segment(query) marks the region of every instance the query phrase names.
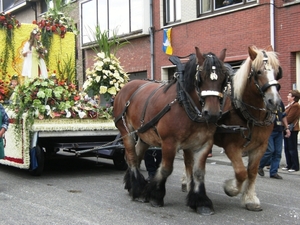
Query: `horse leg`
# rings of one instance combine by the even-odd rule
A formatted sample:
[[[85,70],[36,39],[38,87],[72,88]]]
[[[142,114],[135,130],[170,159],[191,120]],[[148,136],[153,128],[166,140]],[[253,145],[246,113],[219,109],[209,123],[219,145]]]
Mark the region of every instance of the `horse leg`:
[[[145,180],[144,176],[139,172],[140,161],[137,156],[135,149],[135,137],[131,135],[128,135],[127,131],[122,132],[123,131],[119,128],[121,131],[121,135],[123,136],[123,142],[125,149],[125,155],[126,161],[128,165],[128,168],[125,174],[124,179],[125,187],[124,187],[129,193],[133,200],[139,198],[141,195],[147,182]]]
[[[193,170],[194,160],[193,155],[191,151],[183,151],[184,155],[185,170],[181,180],[182,180],[182,191],[185,192],[190,191],[190,187],[191,183]]]
[[[175,158],[176,152],[176,148],[172,142],[167,142],[169,143],[162,144],[162,161],[160,166],[158,169],[154,178],[150,180],[150,183],[148,183],[145,189],[144,195],[146,200],[150,202],[152,206],[157,207],[162,207],[164,204],[164,198],[166,191],[165,184],[167,180],[168,176],[169,177],[173,170],[173,163]]]
[[[249,152],[249,159],[247,173],[248,171],[248,179],[244,182],[243,189],[243,193],[241,198],[241,202],[242,206],[245,206],[247,210],[254,211],[262,211],[262,209],[260,205],[260,201],[257,196],[256,194],[255,187],[256,180],[258,168],[259,166],[260,160],[264,151],[260,151],[256,149],[256,151]]]
[[[140,168],[141,161],[145,158],[144,157],[146,151],[149,147],[149,145],[144,142],[139,136],[136,144],[135,147],[138,161],[139,167]]]
[[[210,215],[214,214],[214,210],[212,202],[207,195],[206,192],[204,180],[205,176],[205,167],[207,156],[212,147],[212,143],[207,143],[209,144],[206,144],[205,148],[198,152],[194,154],[194,159],[193,174],[192,178],[189,192],[187,196],[187,205],[198,213],[202,215]]]

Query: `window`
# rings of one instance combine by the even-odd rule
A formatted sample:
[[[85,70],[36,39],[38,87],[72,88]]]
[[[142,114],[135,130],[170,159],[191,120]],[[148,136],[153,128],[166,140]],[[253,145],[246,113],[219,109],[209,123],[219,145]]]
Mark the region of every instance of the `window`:
[[[1,12],[4,11],[5,11],[11,7],[13,7],[11,6],[15,3],[13,1],[9,0],[2,0],[1,7]]]
[[[148,33],[148,31],[144,32],[149,28],[150,24],[146,22],[150,15],[149,4],[149,0],[90,0],[81,2],[81,18],[82,24],[81,28],[82,42],[83,45],[92,42],[93,32],[96,26],[100,27],[101,31],[108,31],[111,36],[114,32],[118,35],[129,35],[143,32]]]
[[[164,0],[164,4],[165,20],[165,25],[172,23],[179,22],[181,19],[181,0]]]
[[[245,4],[252,3],[256,3],[256,0],[198,0],[197,5],[198,12],[198,16],[200,16],[202,14],[211,13],[216,12],[222,10],[230,9],[233,7],[244,6]]]
[[[47,0],[49,1],[45,0],[43,0],[39,3],[41,3],[41,13],[43,13],[47,12],[49,8],[53,8],[53,0]],[[46,3],[49,2],[49,5]]]
[[[93,41],[95,40],[92,40],[93,35],[92,30],[97,24],[97,18],[96,1],[87,1],[81,5],[81,11],[82,17],[81,21],[82,25],[81,37],[82,43],[88,43]]]

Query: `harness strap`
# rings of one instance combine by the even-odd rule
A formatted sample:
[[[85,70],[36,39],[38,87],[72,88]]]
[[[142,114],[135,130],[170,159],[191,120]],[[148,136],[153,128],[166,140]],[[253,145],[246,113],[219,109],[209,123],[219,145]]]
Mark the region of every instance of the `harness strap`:
[[[155,93],[162,87],[166,84],[161,84],[161,85],[152,91],[148,97],[144,105],[144,106],[141,117],[140,122],[141,120],[141,127],[144,123],[144,120],[146,112],[146,110],[150,100]]]
[[[137,89],[135,91],[130,97],[128,101],[125,104],[125,106],[122,112],[114,119],[114,123],[116,124],[122,117],[126,112],[128,107],[129,107],[131,101],[134,96],[142,89],[146,86],[150,84],[151,84],[151,82],[147,82],[149,83],[146,83],[142,85]]]
[[[171,109],[171,104],[167,104],[156,116],[147,123],[139,128],[137,131],[141,133],[144,133],[145,132],[152,127]]]

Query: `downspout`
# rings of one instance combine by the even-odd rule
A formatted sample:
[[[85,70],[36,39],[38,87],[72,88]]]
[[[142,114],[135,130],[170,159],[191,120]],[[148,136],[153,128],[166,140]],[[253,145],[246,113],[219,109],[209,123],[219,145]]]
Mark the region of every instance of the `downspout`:
[[[153,29],[154,31],[153,24],[153,0],[150,0],[150,25],[149,29],[150,37],[150,50],[151,58],[150,62],[151,70],[151,75],[150,79],[153,80],[154,78],[154,44]]]
[[[274,0],[270,0],[270,38],[271,44],[275,52],[275,28],[274,26],[275,22],[274,7]]]
[[[35,2],[30,2],[31,9],[35,12],[35,21],[37,21],[37,16],[38,18],[37,13],[37,3]]]

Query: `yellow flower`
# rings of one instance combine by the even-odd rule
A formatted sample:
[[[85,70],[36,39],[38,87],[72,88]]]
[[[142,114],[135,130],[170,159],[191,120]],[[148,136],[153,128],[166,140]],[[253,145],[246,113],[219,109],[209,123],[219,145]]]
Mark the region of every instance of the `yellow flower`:
[[[107,87],[105,86],[100,86],[100,90],[99,93],[101,94],[105,94],[107,91]]]
[[[96,80],[97,83],[99,83],[101,79],[100,75],[99,77],[98,75],[95,80]]]
[[[112,95],[116,95],[116,88],[114,87],[112,87],[108,89],[107,92]]]

